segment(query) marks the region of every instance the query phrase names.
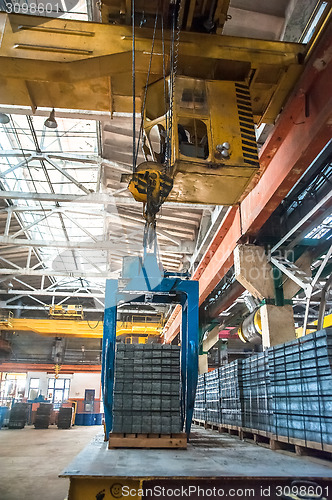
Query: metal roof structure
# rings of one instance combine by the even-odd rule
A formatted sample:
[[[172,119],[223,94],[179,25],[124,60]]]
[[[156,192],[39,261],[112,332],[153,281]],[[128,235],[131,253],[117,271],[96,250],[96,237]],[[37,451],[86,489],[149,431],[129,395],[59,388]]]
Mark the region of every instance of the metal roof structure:
[[[100,308],[104,304],[100,294],[104,289],[105,279],[119,276],[123,255],[141,253],[144,222],[141,212],[141,206],[133,200],[127,191],[126,183],[121,183],[121,174],[130,171],[126,157],[126,147],[120,149],[124,142],[130,142],[129,117],[114,117],[111,123],[104,126],[102,141],[105,154],[99,150],[101,138],[99,125],[96,121],[57,117],[58,129],[45,128],[43,116],[29,116],[12,114],[8,124],[2,124],[0,132],[0,171],[2,195],[1,244],[0,263],[3,276],[3,291],[11,284],[10,295],[14,295],[16,290],[20,290],[20,294],[48,306],[46,301],[37,298],[51,291],[50,298],[57,303],[63,302],[63,292],[68,292],[83,300],[85,294],[92,295]],[[213,211],[213,207],[204,208],[199,206],[187,207],[179,213],[179,206],[166,205],[159,216],[158,225],[159,246],[164,267],[169,270],[178,270],[193,252],[202,214]],[[23,197],[15,200],[15,194],[22,193]],[[11,307],[16,302],[12,298]]]

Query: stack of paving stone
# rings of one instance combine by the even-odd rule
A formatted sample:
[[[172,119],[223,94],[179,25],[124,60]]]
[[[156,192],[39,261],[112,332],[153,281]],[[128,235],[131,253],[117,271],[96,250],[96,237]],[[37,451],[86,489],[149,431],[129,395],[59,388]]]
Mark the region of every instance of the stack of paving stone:
[[[312,333],[290,342],[269,348],[268,353],[273,401],[272,405],[273,415],[273,432],[277,435],[298,439],[307,442],[317,442],[328,445],[332,445],[332,328]]]
[[[25,425],[27,420],[28,412],[28,404],[26,403],[15,403],[12,408],[10,412],[10,414],[8,426],[9,429],[20,429],[24,428]]]
[[[264,430],[268,432],[271,430],[272,416],[271,389],[268,359],[268,353],[266,352],[251,356],[242,361],[242,374],[243,396],[243,423],[244,427],[252,429]]]
[[[36,429],[47,429],[50,423],[51,412],[53,411],[53,405],[49,403],[40,403],[36,413],[34,425]]]
[[[220,393],[220,389],[219,370],[214,370],[205,374],[206,400],[206,421],[214,423],[221,423]]]
[[[270,432],[274,435],[286,437],[292,442],[297,439],[311,447],[310,443],[319,443],[325,451],[330,451],[332,443],[332,328],[309,334],[296,340],[272,347],[266,351],[243,360],[236,360],[218,369],[220,385],[221,424],[231,425]],[[217,370],[200,377],[195,406],[195,417],[210,422],[217,422],[216,402],[217,398],[215,384]]]
[[[198,380],[196,392],[194,412],[193,417],[194,419],[203,421],[207,420],[206,413],[206,393],[205,378],[205,374],[201,374],[198,376]]]
[[[180,412],[180,347],[171,345],[149,344],[117,344],[115,362],[115,378],[113,400],[113,433],[142,433],[165,434],[178,433],[182,431]]]
[[[72,419],[73,409],[72,407],[62,407],[59,409],[58,416],[58,420],[57,425],[59,429],[69,429],[71,426]]]
[[[220,389],[221,407],[221,423],[229,425],[239,426],[243,426],[243,413],[244,407],[242,373],[242,365],[241,360],[236,360],[219,368]]]

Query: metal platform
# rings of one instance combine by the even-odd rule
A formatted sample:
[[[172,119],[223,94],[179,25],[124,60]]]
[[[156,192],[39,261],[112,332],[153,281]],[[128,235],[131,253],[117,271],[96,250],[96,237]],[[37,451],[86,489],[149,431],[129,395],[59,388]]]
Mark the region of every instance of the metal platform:
[[[170,486],[179,481],[183,484],[194,481],[200,480],[204,483],[220,485],[230,484],[235,481],[247,484],[258,483],[258,478],[264,478],[270,484],[286,484],[284,478],[294,478],[312,478],[321,481],[324,477],[324,484],[329,483],[332,492],[332,464],[307,457],[298,457],[285,453],[276,452],[242,441],[235,437],[195,427],[187,450],[129,449],[117,449],[109,450],[102,434],[98,435],[74,460],[61,474],[60,477],[69,478],[71,483],[69,495],[69,500],[87,498],[98,499],[118,498],[111,488],[126,485],[135,490],[159,482]],[[141,498],[141,495],[130,495],[130,498]],[[261,479],[259,484],[263,484]]]
[[[306,459],[289,456],[288,454],[278,453],[240,440],[235,437],[216,433],[211,431],[195,427],[187,450],[129,449],[107,449],[108,443],[104,442],[102,434],[98,435],[74,460],[61,474],[60,477],[93,477],[153,478],[166,478],[171,477],[192,478],[236,476],[275,477],[289,476],[290,472],[299,477],[321,477],[332,478],[332,464],[326,462],[322,465]]]

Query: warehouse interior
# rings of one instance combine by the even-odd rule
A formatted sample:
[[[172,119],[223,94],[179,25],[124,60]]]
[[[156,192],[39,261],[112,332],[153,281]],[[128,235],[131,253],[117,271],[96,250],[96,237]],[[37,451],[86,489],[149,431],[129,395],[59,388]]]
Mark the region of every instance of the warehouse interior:
[[[49,498],[74,500],[120,498],[126,494],[116,488],[131,487],[133,498],[143,498],[151,485],[213,484],[230,492],[236,478],[242,488],[253,486],[255,498],[263,498],[262,488],[272,488],[271,498],[327,498],[332,476],[332,216],[331,212],[332,152],[332,6],[329,0],[71,0],[40,2],[8,0],[0,3],[0,391],[0,497],[5,500],[38,498],[51,484]],[[33,460],[34,473],[28,473],[28,458]]]

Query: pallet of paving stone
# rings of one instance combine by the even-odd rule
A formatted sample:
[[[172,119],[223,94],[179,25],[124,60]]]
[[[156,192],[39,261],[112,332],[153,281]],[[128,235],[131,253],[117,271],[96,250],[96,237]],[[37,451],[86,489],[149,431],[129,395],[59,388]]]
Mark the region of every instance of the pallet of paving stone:
[[[134,434],[114,433],[110,433],[109,438],[109,449],[120,448],[158,448],[181,449],[187,449],[187,436],[185,433],[169,434]]]
[[[182,432],[183,424],[181,417],[180,347],[156,344],[118,344],[116,350],[112,411],[113,417],[112,433],[139,434],[155,434],[168,435]]]
[[[24,428],[27,421],[28,413],[28,404],[26,403],[15,403],[12,408],[10,412],[10,415],[8,424],[8,428],[11,429],[20,429]]]
[[[290,445],[295,447],[295,453],[301,455],[310,454],[313,450],[317,452],[332,453],[332,446],[324,443],[303,440],[285,436],[273,434],[270,432],[259,429],[249,428],[223,424],[219,425],[211,422],[194,419],[193,423],[197,425],[202,426],[207,429],[216,430],[220,432],[225,432],[232,433],[229,431],[235,431],[241,439],[249,438],[250,435],[257,444],[262,444],[266,443],[269,444],[270,448],[274,450],[284,449],[284,445]],[[260,438],[264,438],[263,443],[262,443]]]
[[[271,430],[276,436],[278,440],[286,439],[293,444],[328,451],[332,450],[332,329],[328,328],[304,336],[300,338],[268,349],[269,370],[271,379],[272,409],[272,423]],[[310,446],[305,444],[310,442]]]

